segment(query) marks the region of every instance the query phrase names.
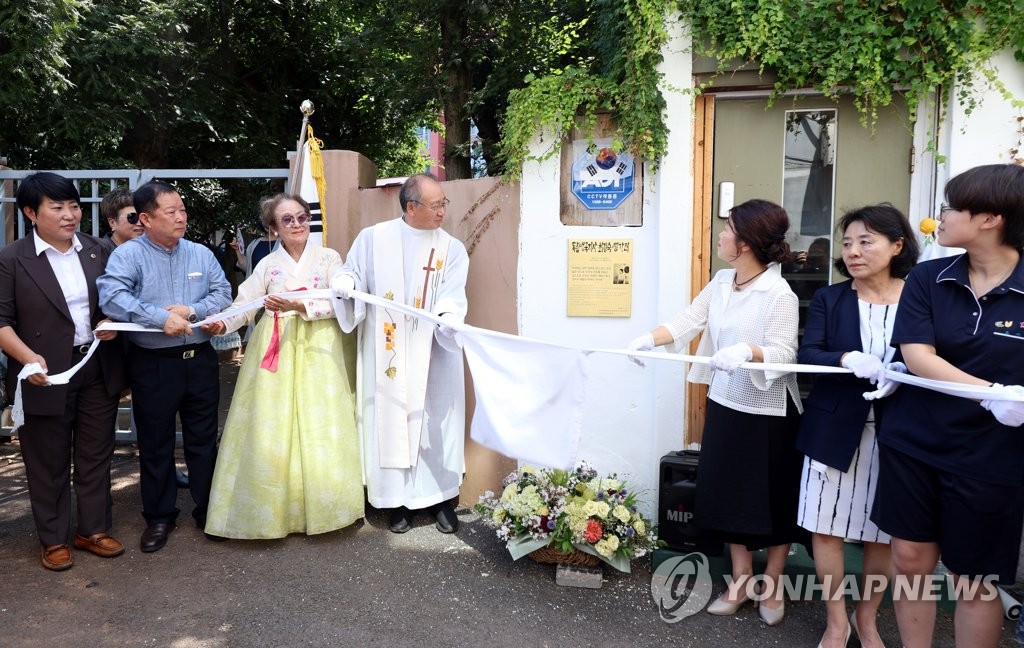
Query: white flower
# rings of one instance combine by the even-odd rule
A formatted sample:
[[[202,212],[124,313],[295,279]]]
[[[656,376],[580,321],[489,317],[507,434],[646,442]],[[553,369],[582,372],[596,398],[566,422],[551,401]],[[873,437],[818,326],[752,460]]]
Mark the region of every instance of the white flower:
[[[589,516],[599,516],[602,520],[606,518],[610,510],[610,506],[604,502],[591,500],[586,502],[583,507],[584,512]]]
[[[510,502],[515,495],[518,494],[518,487],[516,483],[510,483],[504,489],[500,499],[501,503],[506,503]]]

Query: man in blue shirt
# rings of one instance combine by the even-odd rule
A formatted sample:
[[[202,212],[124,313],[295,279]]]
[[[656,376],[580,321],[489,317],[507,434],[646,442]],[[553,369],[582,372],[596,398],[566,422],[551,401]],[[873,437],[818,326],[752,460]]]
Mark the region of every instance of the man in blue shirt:
[[[174,452],[176,416],[180,417],[186,462],[190,478],[190,489],[195,505],[193,515],[200,529],[204,527],[216,455],[219,396],[219,361],[205,330],[193,330],[191,325],[226,308],[232,301],[230,285],[213,253],[206,247],[183,239],[188,218],[182,199],[172,186],[155,180],[136,189],[133,202],[147,233],[117,247],[98,283],[101,308],[111,319],[161,329],[164,334],[129,332],[127,361],[137,424],[143,513],[148,525],[139,542],[143,553],[161,550],[177,519]]]

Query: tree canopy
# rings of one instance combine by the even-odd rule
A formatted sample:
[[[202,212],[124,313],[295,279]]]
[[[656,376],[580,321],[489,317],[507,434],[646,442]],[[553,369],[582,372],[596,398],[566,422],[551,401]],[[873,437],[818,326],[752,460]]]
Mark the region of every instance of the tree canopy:
[[[300,101],[309,98],[315,103],[314,130],[328,147],[359,151],[376,163],[384,175],[403,175],[425,167],[415,128],[425,126],[446,132],[448,177],[470,177],[470,121],[477,124],[488,169],[501,171],[494,153],[509,89],[523,85],[527,73],[542,74],[574,58],[589,0],[409,0],[402,2],[359,0],[0,0],[0,115],[0,155],[19,168],[135,167],[178,168],[280,166],[298,135]]]

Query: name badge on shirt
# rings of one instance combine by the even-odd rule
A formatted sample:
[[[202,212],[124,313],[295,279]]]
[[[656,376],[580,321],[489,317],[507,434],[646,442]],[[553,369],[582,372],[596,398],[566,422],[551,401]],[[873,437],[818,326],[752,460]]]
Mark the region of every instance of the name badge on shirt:
[[[191,272],[193,273],[188,273],[187,277],[189,281],[194,281],[198,280],[203,277],[203,273],[201,272]]]

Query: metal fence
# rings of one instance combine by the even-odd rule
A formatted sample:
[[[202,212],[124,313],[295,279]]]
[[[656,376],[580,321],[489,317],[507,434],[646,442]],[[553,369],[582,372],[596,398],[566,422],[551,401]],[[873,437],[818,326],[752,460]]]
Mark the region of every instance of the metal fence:
[[[265,180],[284,179],[285,191],[289,191],[288,182],[289,172],[287,168],[274,169],[118,169],[96,170],[55,170],[54,172],[75,182],[81,196],[81,205],[90,225],[88,232],[99,237],[101,219],[99,211],[100,203],[104,195],[115,188],[127,188],[133,191],[142,184],[154,179],[169,181],[185,179],[238,179]],[[15,200],[15,195],[19,181],[36,170],[0,170],[0,212],[7,227],[0,227],[0,246],[6,245],[11,237],[19,238],[25,235],[25,219],[19,218]]]

